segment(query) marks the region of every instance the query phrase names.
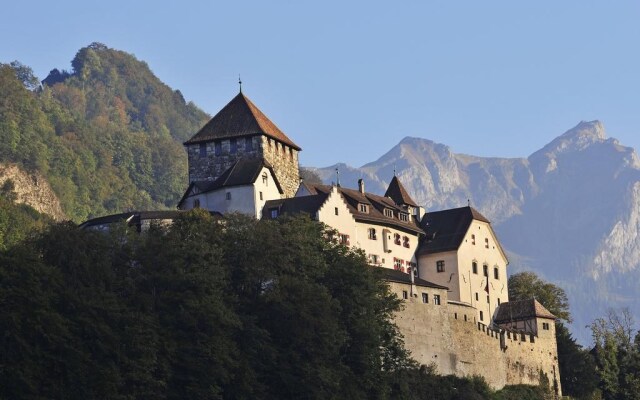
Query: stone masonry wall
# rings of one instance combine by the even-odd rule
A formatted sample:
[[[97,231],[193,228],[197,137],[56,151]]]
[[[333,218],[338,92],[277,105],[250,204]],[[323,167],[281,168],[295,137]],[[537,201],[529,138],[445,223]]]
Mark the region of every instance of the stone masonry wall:
[[[475,320],[476,311],[473,307],[454,303],[444,304],[440,307],[421,303],[419,298],[415,299],[409,298],[405,303],[404,309],[396,314],[395,321],[404,337],[406,348],[411,351],[412,357],[421,364],[435,364],[439,373],[466,376],[478,375],[483,376],[491,387],[498,389],[506,385],[521,384],[538,385],[540,378],[540,370],[546,374],[553,388],[555,378],[559,394],[560,392],[555,331],[549,330],[538,336],[526,335],[516,334],[502,330],[493,330]],[[397,284],[392,284],[392,291],[397,292]]]
[[[245,138],[237,138],[237,148],[235,153],[231,153],[230,139],[208,142],[205,144],[206,148],[206,155],[202,156],[200,150],[200,144],[194,144],[186,146],[188,161],[189,183],[196,181],[204,181],[208,180],[212,181],[217,178],[235,162],[241,158],[262,158],[260,136],[254,136],[249,139],[251,139],[252,149],[248,150]],[[215,155],[215,143],[219,142],[221,147],[221,151],[219,155]]]
[[[241,158],[263,158],[272,165],[277,178],[285,193],[285,197],[293,197],[299,185],[298,151],[288,146],[282,144],[264,135],[251,136],[251,149],[247,148],[245,137],[237,138],[237,150],[232,154],[230,139],[206,142],[206,155],[201,156],[200,144],[187,145],[189,177],[189,183],[196,181],[215,180],[236,161]],[[220,152],[216,156],[215,147],[218,141],[220,145]]]
[[[265,136],[261,136],[261,147],[264,158],[272,165],[277,178],[284,192],[284,197],[294,197],[299,184],[299,174],[298,151],[292,148]]]

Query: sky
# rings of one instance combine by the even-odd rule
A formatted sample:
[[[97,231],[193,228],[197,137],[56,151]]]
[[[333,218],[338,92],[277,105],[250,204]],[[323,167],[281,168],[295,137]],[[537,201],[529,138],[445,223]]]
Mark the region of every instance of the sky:
[[[27,65],[43,80],[52,68],[71,70],[71,61],[79,49],[95,41],[136,55],[162,80],[212,116],[238,93],[238,74],[242,76],[243,92],[303,150],[300,159],[303,166],[325,167],[341,161],[356,167],[375,160],[407,136],[421,137],[449,145],[454,152],[481,156],[526,157],[583,120],[601,120],[608,134],[627,146],[640,147],[640,1],[629,1],[428,1],[381,2],[377,1],[180,1],[112,0],[107,2],[34,0],[29,2],[11,1],[3,5],[0,17],[0,62],[19,61]]]

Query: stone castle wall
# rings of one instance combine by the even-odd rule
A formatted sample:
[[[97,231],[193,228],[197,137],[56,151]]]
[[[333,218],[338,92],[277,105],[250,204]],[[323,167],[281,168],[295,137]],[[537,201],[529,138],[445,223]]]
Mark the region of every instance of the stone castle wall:
[[[272,165],[277,178],[283,189],[285,197],[293,197],[299,185],[298,151],[263,135],[250,136],[250,146],[248,146],[245,137],[236,138],[236,151],[232,152],[230,139],[218,140],[205,143],[206,155],[201,154],[201,144],[187,145],[189,171],[189,182],[198,181],[215,180],[240,158],[263,158]],[[216,156],[216,143],[220,143],[220,151]]]
[[[261,148],[264,159],[272,165],[277,178],[284,192],[284,197],[294,197],[300,182],[299,174],[298,151],[292,148],[265,136],[261,136]]]
[[[560,390],[555,331],[552,329],[538,335],[531,335],[491,329],[476,320],[476,309],[462,304],[446,303],[439,306],[432,303],[426,304],[422,303],[419,298],[409,298],[404,302],[405,308],[395,316],[395,321],[404,337],[406,348],[411,351],[412,357],[421,364],[435,364],[439,373],[445,375],[469,376],[476,375],[483,376],[491,387],[498,389],[506,385],[523,384],[537,385],[540,381],[540,372],[545,372],[553,388],[555,378],[559,394]],[[393,291],[397,293],[401,289],[399,284],[391,284]]]

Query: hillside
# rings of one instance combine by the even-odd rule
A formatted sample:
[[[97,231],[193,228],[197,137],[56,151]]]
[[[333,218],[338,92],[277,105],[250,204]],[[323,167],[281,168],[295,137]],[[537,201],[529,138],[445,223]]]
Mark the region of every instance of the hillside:
[[[358,168],[340,164],[315,170],[327,183],[335,180],[335,168],[340,168],[340,183],[354,188],[358,178],[364,177],[368,192],[383,193],[396,168],[398,176],[416,201],[430,211],[467,205],[467,199],[492,221],[502,242],[510,253],[510,272],[530,269],[563,286],[569,294],[577,332],[582,332],[580,339],[587,342],[584,327],[609,308],[627,307],[640,311],[640,299],[637,295],[637,283],[640,278],[640,245],[637,239],[640,233],[640,162],[634,149],[623,146],[614,138],[609,138],[600,121],[582,122],[527,158],[486,158],[454,153],[445,145],[418,138],[406,138],[379,159]]]
[[[179,91],[174,91],[158,79],[146,64],[129,54],[95,43],[79,50],[72,62],[73,71],[52,70],[40,86],[28,67],[17,62],[0,65],[0,162],[15,164],[29,173],[38,173],[46,178],[58,198],[66,216],[77,222],[89,217],[133,209],[152,209],[174,207],[181,195],[186,181],[186,157],[181,143],[196,131],[208,119],[207,115],[193,104],[186,102]]]

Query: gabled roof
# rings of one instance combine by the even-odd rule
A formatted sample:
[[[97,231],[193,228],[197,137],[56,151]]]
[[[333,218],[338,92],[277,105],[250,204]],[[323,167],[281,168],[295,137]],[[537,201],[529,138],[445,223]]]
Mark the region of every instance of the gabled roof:
[[[396,204],[403,205],[407,205],[417,207],[417,204],[413,200],[399,180],[395,175],[389,185],[385,193],[384,197],[389,197],[394,200]]]
[[[103,216],[88,220],[79,225],[82,230],[90,227],[116,223],[125,221],[130,225],[135,225],[145,220],[173,220],[178,218],[187,211],[175,210],[164,210],[160,211],[133,211]]]
[[[426,237],[420,248],[420,253],[433,253],[457,250],[462,242],[473,220],[489,223],[489,220],[471,206],[426,213],[421,222],[421,226],[426,233]]]
[[[402,283],[407,284],[411,284],[411,276],[407,273],[401,271],[388,268],[380,267],[375,267],[381,272],[383,276],[386,281]],[[448,290],[448,287],[442,286],[420,278],[414,276],[414,284],[417,286]]]
[[[413,215],[409,214],[405,207],[397,204],[390,198],[368,193],[363,193],[358,190],[338,187],[338,191],[344,199],[350,212],[356,221],[365,221],[382,225],[392,226],[397,229],[408,231],[419,234],[424,233]],[[311,184],[307,183],[305,186],[310,192],[323,193],[328,194],[332,187],[328,185]],[[408,214],[408,221],[400,221],[398,214],[403,213]],[[368,207],[368,212],[364,212],[360,211],[359,204],[366,204]],[[387,217],[384,213],[384,209],[389,209],[393,211],[393,217]]]
[[[212,181],[195,181],[190,184],[178,204],[178,208],[185,199],[191,195],[194,188],[197,189],[197,194],[210,192],[221,188],[248,185],[253,184],[257,179],[264,166],[269,169],[277,187],[280,193],[284,193],[280,184],[270,163],[263,159],[259,158],[244,158],[236,161],[216,179]]]
[[[278,215],[289,214],[298,214],[303,213],[308,215],[313,218],[329,196],[323,193],[313,195],[289,198],[283,199],[269,200],[265,202],[262,215],[266,219],[271,219],[271,214],[269,211],[274,208],[278,210]]]
[[[501,303],[497,311],[494,320],[497,324],[531,319],[536,318],[556,319],[556,316],[550,312],[540,303],[535,298],[531,299]]]
[[[302,150],[290,139],[241,92],[235,97],[192,137],[184,143],[186,145],[212,141],[217,139],[221,139],[257,135],[264,135],[283,143],[297,150]]]

